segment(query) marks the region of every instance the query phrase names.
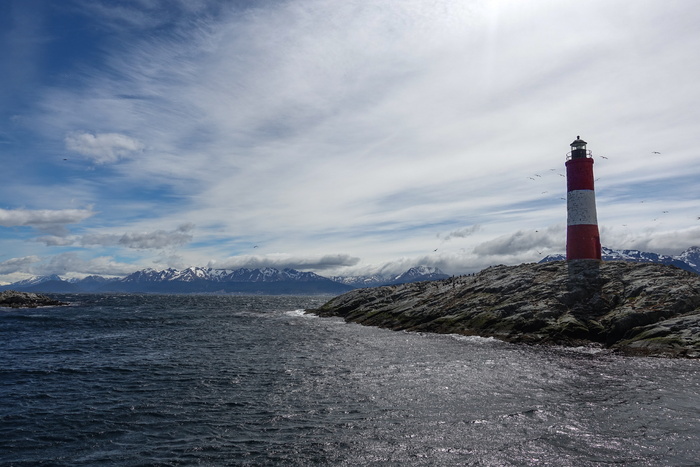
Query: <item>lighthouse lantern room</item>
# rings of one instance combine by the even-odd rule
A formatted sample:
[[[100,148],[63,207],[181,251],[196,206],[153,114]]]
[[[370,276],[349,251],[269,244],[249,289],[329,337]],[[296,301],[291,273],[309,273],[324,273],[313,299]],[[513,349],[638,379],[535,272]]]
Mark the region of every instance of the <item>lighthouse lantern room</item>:
[[[601,249],[596,210],[594,185],[592,153],[586,149],[587,143],[578,136],[576,140],[571,143],[571,151],[567,156],[566,166],[567,178],[567,236],[566,253],[567,261],[583,259],[601,260]]]
[[[571,158],[583,158],[589,156],[590,154],[586,149],[587,143],[579,138],[581,137],[577,135],[577,139],[570,144],[572,150],[570,154]]]

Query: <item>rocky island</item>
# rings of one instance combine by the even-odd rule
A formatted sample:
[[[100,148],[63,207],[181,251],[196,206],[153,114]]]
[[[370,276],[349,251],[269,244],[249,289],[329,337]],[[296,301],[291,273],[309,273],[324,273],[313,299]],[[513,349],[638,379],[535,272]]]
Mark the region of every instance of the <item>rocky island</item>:
[[[611,261],[580,260],[509,266],[492,266],[474,275],[455,277],[442,280],[354,290],[334,298],[319,308],[306,311],[322,316],[339,316],[350,322],[399,330],[484,336],[519,343],[565,345],[570,346],[595,345],[634,355],[700,358],[700,275],[674,267],[660,264]]]
[[[58,306],[65,305],[67,304],[46,296],[34,293],[22,292],[11,290],[0,292],[0,307],[23,308],[33,308],[41,306]]]

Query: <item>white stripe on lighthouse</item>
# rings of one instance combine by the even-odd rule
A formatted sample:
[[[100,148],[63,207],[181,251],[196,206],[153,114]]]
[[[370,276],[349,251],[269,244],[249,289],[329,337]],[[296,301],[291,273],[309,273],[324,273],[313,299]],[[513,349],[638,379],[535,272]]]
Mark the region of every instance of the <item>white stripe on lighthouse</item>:
[[[595,198],[595,194],[594,190],[575,190],[567,193],[567,225],[597,225],[597,220]]]

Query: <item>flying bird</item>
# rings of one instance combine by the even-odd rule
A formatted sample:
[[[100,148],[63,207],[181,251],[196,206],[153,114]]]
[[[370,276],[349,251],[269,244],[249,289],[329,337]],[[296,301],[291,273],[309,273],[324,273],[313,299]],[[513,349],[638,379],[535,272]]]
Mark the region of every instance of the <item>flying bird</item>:
[[[608,157],[604,156],[599,156],[604,159],[608,159]]]
[[[660,154],[660,152],[656,151],[652,151],[653,154]]]

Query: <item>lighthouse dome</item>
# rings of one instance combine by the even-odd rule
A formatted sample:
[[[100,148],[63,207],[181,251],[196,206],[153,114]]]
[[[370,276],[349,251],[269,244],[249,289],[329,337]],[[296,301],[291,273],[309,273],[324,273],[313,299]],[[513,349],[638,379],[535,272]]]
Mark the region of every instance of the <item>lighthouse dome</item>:
[[[572,147],[577,148],[586,147],[584,146],[588,143],[581,139],[580,140],[580,136],[577,136],[577,139],[573,141],[570,145]]]

